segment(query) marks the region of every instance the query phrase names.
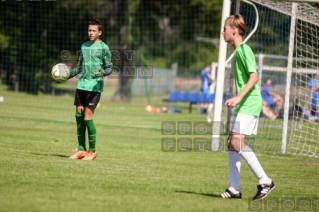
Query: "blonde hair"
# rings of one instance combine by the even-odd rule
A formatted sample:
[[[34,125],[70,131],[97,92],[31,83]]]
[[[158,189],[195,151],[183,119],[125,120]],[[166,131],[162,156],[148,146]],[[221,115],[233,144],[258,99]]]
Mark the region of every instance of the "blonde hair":
[[[226,24],[227,22],[230,26],[230,27],[234,28],[234,27],[239,29],[239,33],[242,37],[246,29],[246,23],[245,19],[242,15],[238,14],[235,15],[232,15],[228,17],[225,21]]]

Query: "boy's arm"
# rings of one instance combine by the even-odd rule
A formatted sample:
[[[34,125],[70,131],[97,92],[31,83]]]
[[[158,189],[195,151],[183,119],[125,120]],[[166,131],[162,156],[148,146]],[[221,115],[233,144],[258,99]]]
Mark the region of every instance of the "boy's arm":
[[[105,48],[105,53],[102,58],[102,67],[99,71],[91,73],[91,77],[94,79],[107,76],[111,74],[112,74],[112,67],[113,65],[111,61],[111,54],[108,48]]]
[[[79,60],[76,67],[70,72],[70,75],[68,79],[72,78],[78,74],[82,72],[83,56],[83,55],[81,52],[79,59]]]
[[[242,45],[240,47],[242,51],[236,55],[239,57],[243,64],[244,65],[246,74],[249,75],[249,78],[247,83],[243,90],[237,95],[241,98],[239,99],[243,99],[246,95],[254,86],[258,81],[259,79],[258,75],[256,72],[256,64],[255,57],[253,53],[249,47],[245,45],[246,46]]]
[[[214,81],[210,73],[207,74],[208,79],[212,82]]]
[[[259,80],[258,76],[256,72],[251,72],[249,76],[249,79],[245,87],[244,88],[238,95],[242,100],[247,94],[254,86],[258,81]]]
[[[229,107],[234,107],[239,103],[242,101],[242,100],[247,94],[254,86],[258,81],[258,76],[256,72],[251,72],[249,76],[249,79],[245,87],[244,88],[237,96],[230,99],[225,102],[225,105]]]
[[[106,50],[102,60],[103,66],[102,65],[104,73],[103,75],[106,76],[110,75],[112,72],[112,67],[113,65],[111,61],[111,51],[110,53],[109,49],[104,49]]]

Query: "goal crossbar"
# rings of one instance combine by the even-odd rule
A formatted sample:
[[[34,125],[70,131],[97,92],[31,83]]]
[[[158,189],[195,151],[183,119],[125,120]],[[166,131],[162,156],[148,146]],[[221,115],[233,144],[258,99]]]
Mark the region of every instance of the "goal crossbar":
[[[261,0],[250,0],[253,2],[257,3],[266,7],[280,12],[289,16],[293,15],[292,14],[292,3],[297,1],[281,1]],[[308,14],[303,11],[310,7],[310,5],[304,2],[305,3],[297,3],[301,6],[301,10],[297,11],[296,16],[301,20],[319,26],[319,19],[318,19],[311,15],[311,10]],[[309,2],[315,3],[319,3],[319,1],[311,1]]]

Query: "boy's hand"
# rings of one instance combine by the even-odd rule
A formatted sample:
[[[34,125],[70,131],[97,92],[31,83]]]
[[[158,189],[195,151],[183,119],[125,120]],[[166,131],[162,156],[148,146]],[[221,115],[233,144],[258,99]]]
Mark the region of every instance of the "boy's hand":
[[[240,103],[241,99],[239,96],[235,96],[237,97],[234,97],[230,99],[228,99],[225,103],[226,106],[233,108],[234,107],[239,103]]]
[[[94,79],[101,77],[105,77],[106,76],[106,72],[105,71],[100,69],[100,71],[95,71],[97,72],[92,71],[91,77]]]

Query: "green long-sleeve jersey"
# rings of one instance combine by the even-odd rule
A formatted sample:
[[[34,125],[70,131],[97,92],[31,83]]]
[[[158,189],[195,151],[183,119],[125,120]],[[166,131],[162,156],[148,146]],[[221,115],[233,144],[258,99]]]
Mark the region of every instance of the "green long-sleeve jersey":
[[[89,41],[82,44],[80,57],[79,55],[77,66],[70,72],[70,79],[78,74],[80,74],[76,88],[82,90],[96,92],[102,92],[104,85],[103,77],[92,78],[92,74],[95,72],[99,72],[103,69],[107,75],[111,74],[112,70],[111,53],[108,46],[102,40],[95,44],[93,44]]]

